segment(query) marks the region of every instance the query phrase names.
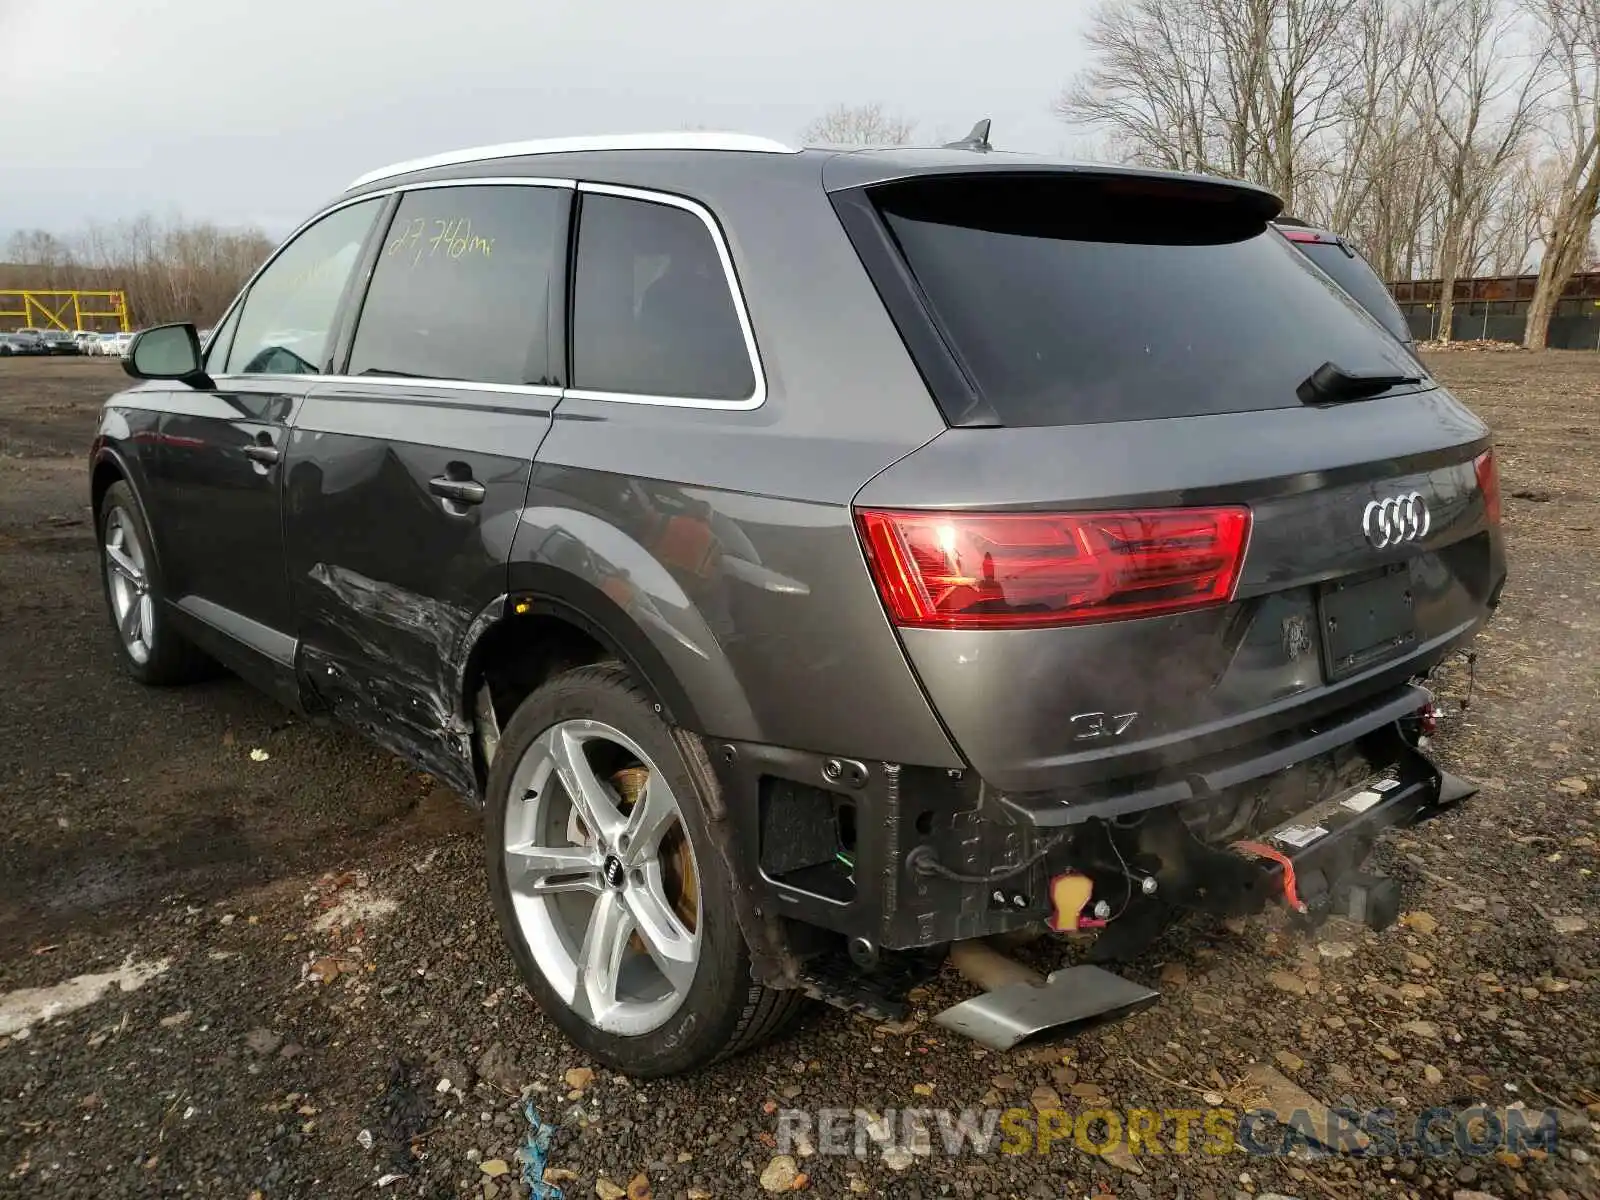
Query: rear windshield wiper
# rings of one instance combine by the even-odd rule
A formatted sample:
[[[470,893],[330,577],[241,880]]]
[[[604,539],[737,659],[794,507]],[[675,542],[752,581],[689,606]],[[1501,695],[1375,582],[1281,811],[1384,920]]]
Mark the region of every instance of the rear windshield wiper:
[[[1422,376],[1389,372],[1351,372],[1329,361],[1322,364],[1297,386],[1297,397],[1307,405],[1340,403],[1370,398],[1398,386],[1420,383]]]

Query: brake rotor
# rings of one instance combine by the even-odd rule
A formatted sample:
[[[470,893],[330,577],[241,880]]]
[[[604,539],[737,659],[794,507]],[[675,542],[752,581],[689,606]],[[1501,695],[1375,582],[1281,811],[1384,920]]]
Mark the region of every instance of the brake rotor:
[[[658,855],[662,868],[665,891],[677,916],[691,932],[697,928],[698,914],[698,886],[691,848],[681,817],[663,837]],[[610,781],[618,794],[622,811],[629,812],[643,795],[651,773],[645,766],[631,766],[620,769],[613,774]],[[636,933],[630,941],[630,947],[642,953],[646,949]]]

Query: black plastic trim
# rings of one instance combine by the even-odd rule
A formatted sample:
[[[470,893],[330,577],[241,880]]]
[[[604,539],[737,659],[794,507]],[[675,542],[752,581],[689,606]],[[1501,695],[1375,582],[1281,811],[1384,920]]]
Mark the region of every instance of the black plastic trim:
[[[954,427],[997,427],[1002,424],[934,320],[930,306],[864,188],[831,193],[830,199],[848,236],[925,383],[948,424]]]
[[[1400,690],[1340,716],[1336,723],[1287,740],[1268,742],[1268,748],[1241,758],[1236,752],[1186,764],[1183,777],[1086,801],[1076,801],[1071,792],[1000,796],[1000,803],[1019,821],[1041,828],[1055,828],[1120,817],[1167,805],[1204,797],[1277,772],[1295,764],[1347,745],[1374,731],[1415,713],[1432,699],[1429,691],[1409,684]]]

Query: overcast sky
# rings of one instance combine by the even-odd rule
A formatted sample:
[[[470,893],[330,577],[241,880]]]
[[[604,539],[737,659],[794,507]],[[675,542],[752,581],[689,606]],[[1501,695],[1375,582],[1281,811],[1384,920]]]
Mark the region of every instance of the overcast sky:
[[[833,104],[878,101],[890,112],[917,120],[921,136],[962,137],[978,117],[994,118],[993,143],[1002,148],[1062,153],[1083,143],[1049,111],[1051,102],[1081,60],[1082,3],[1053,0],[921,0],[811,0],[780,5],[738,0],[168,0],[163,3],[74,6],[55,0],[0,1],[0,240],[20,227],[71,233],[89,219],[112,220],[145,211],[259,225],[279,236],[357,175],[385,163],[463,146],[537,137],[704,126],[795,140],[808,121]]]

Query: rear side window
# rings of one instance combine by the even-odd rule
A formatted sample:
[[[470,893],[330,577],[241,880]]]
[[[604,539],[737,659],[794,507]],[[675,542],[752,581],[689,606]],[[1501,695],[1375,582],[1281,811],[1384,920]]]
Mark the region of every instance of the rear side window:
[[[348,373],[519,385],[555,384],[550,351],[550,311],[563,292],[562,258],[571,193],[567,188],[508,186],[422,188],[405,194],[383,242],[353,341]]]
[[[1416,374],[1417,364],[1337,287],[1315,271],[1260,217],[1234,205],[1173,198],[1158,181],[989,176],[915,180],[876,190],[874,199],[947,340],[1002,425],[1039,426],[1187,416],[1296,406],[1299,383],[1326,361],[1350,371]]]
[[[582,195],[572,313],[572,387],[583,391],[738,403],[755,395],[753,360],[713,234],[698,214],[673,205],[588,191]]]
[[[1323,242],[1305,242],[1295,244],[1313,263],[1332,278],[1362,306],[1371,316],[1402,341],[1411,341],[1410,330],[1393,296],[1365,259],[1337,243]]]

